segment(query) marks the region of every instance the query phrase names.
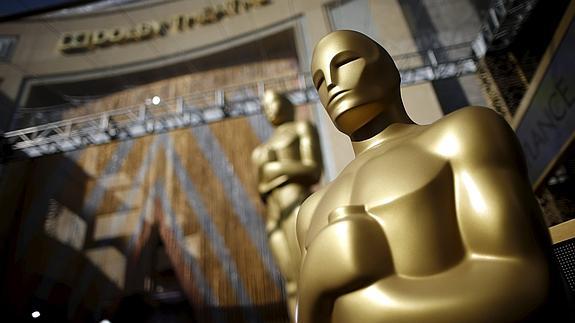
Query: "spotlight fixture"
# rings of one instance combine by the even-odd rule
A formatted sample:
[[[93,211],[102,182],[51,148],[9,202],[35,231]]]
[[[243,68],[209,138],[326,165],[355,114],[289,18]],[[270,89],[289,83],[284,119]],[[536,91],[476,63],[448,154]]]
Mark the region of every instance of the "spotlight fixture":
[[[38,311],[33,311],[31,315],[34,319],[40,317],[40,312]]]
[[[161,100],[159,96],[154,96],[152,99],[152,104],[157,105],[159,104]]]

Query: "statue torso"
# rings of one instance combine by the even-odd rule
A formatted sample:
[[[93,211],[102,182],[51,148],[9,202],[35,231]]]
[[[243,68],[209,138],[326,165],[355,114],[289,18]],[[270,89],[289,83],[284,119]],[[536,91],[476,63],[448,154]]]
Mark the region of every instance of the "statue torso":
[[[327,224],[330,213],[339,207],[355,205],[364,206],[366,212],[380,223],[387,238],[398,274],[413,276],[427,275],[440,271],[453,264],[463,256],[461,242],[457,230],[453,183],[453,172],[449,160],[433,151],[434,143],[440,140],[432,126],[424,126],[410,125],[395,137],[358,155],[329,186],[318,205],[308,235],[312,236]],[[427,257],[431,252],[438,256],[433,258]]]
[[[334,181],[311,198],[310,219],[299,219],[308,228],[301,237],[306,254],[302,268],[306,269],[306,258],[314,264],[317,258],[329,268],[328,272],[310,270],[309,291],[302,291],[314,299],[331,288],[332,317],[324,322],[348,322],[361,316],[361,322],[394,322],[398,320],[457,321],[480,321],[485,309],[492,307],[500,320],[504,317],[519,317],[533,305],[524,305],[545,294],[545,266],[537,252],[529,256],[514,255],[512,250],[501,249],[517,259],[517,265],[507,262],[497,254],[483,254],[479,259],[474,252],[485,243],[489,245],[501,237],[485,235],[485,223],[495,223],[494,230],[506,230],[499,225],[523,226],[525,220],[510,220],[518,214],[492,213],[488,220],[482,215],[461,211],[462,204],[466,204],[472,193],[462,191],[461,182],[469,168],[468,162],[476,162],[478,146],[489,155],[491,142],[483,142],[476,131],[466,132],[460,129],[474,122],[473,129],[484,128],[492,118],[483,111],[468,110],[428,126],[400,125],[388,139],[358,154]],[[532,275],[538,279],[535,291],[521,292],[516,286],[522,286],[521,281],[510,279],[519,275]],[[355,269],[371,262],[388,268],[374,271]],[[359,247],[330,247],[343,239]],[[315,283],[314,279],[330,274],[333,282]],[[503,308],[512,303],[516,312],[495,309],[494,304]],[[493,172],[498,166],[486,163],[481,169]],[[494,189],[490,185],[471,188],[486,192]],[[376,231],[366,232],[364,225],[380,227]],[[356,221],[364,216],[371,220],[362,224]],[[523,248],[533,248],[530,241],[524,243]],[[533,261],[531,267],[518,261]],[[526,268],[533,268],[533,273],[523,273]],[[320,318],[331,314],[317,312]],[[452,304],[449,310],[442,307],[446,304]],[[485,240],[468,240],[481,236]],[[311,246],[319,246],[312,253]],[[502,291],[496,287],[507,285]]]
[[[274,160],[280,161],[285,160],[300,160],[299,145],[299,135],[296,128],[297,124],[295,122],[291,122],[282,125],[276,129],[276,130],[270,138],[265,144],[265,149],[269,151],[274,156]]]
[[[297,129],[299,122],[290,122],[281,125],[277,128],[267,142],[257,148],[257,154],[263,154],[262,163],[271,162],[294,161],[301,161],[300,146],[300,135]],[[289,183],[288,179],[288,183],[274,189],[268,197],[267,203],[277,205],[269,210],[271,212],[285,212],[289,213],[296,207],[300,205],[304,198],[310,195],[309,188],[297,183]]]

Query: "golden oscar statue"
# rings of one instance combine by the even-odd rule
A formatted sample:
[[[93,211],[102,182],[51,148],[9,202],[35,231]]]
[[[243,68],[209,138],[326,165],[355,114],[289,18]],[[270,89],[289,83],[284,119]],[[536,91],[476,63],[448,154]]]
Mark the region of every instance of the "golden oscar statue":
[[[321,157],[318,137],[315,127],[308,122],[294,121],[294,107],[288,99],[281,95],[269,91],[263,96],[262,105],[266,116],[270,123],[276,128],[270,139],[265,143],[259,146],[253,151],[252,160],[257,169],[258,179],[258,190],[266,205],[267,211],[267,223],[266,228],[270,247],[280,270],[286,282],[286,288],[288,299],[288,306],[292,320],[295,313],[295,300],[297,288],[297,274],[299,269],[301,252],[296,239],[296,215],[300,205],[310,194],[310,187],[318,182],[321,174]]]
[[[540,217],[540,212],[526,176],[526,169],[517,140],[505,121],[490,109],[478,107],[463,108],[430,125],[415,125],[406,114],[400,94],[400,75],[389,54],[374,41],[362,34],[350,31],[336,31],[324,37],[315,47],[311,65],[313,81],[323,105],[337,128],[350,137],[356,157],[334,181],[308,198],[300,208],[297,223],[298,240],[303,255],[298,285],[298,322],[307,323],[333,322],[343,323],[358,322],[494,322],[522,320],[540,312],[550,295],[551,270],[547,249],[549,241]]]

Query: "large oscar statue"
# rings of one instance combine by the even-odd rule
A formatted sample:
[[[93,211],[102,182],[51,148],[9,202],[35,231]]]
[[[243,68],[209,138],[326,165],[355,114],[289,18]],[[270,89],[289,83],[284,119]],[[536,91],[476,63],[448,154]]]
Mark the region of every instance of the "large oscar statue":
[[[307,323],[333,322],[487,322],[518,321],[540,313],[548,298],[551,282],[547,251],[548,237],[540,219],[540,212],[526,176],[526,170],[521,152],[513,132],[498,114],[487,108],[467,107],[450,114],[430,125],[415,125],[406,114],[400,94],[400,75],[389,54],[374,41],[362,34],[350,31],[336,31],[324,37],[316,46],[312,60],[312,76],[322,104],[338,129],[351,138],[356,157],[334,181],[308,198],[299,211],[297,224],[298,238],[303,255],[298,287],[298,322]]]
[[[262,101],[264,112],[270,123],[275,127],[275,131],[269,140],[255,149],[252,155],[253,162],[257,169],[258,177],[258,189],[266,205],[267,211],[267,231],[270,247],[286,283],[289,310],[293,320],[295,313],[295,304],[297,288],[297,274],[299,270],[301,253],[296,238],[296,215],[301,203],[310,195],[310,187],[317,183],[321,174],[321,157],[317,132],[313,125],[307,122],[299,121],[294,121],[294,108],[290,101],[283,96],[273,92],[266,92]]]

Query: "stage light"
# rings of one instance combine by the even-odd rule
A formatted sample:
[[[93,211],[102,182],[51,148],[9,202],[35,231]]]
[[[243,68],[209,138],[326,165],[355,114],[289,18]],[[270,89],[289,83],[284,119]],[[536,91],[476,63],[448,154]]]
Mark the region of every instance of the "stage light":
[[[38,311],[33,311],[35,312],[31,312],[33,313],[31,314],[33,318],[37,318],[40,317],[40,312]]]
[[[111,323],[108,319],[104,319],[99,322],[101,323]]]
[[[158,105],[159,104],[161,100],[159,96],[154,96],[152,99],[152,103],[155,105]]]

